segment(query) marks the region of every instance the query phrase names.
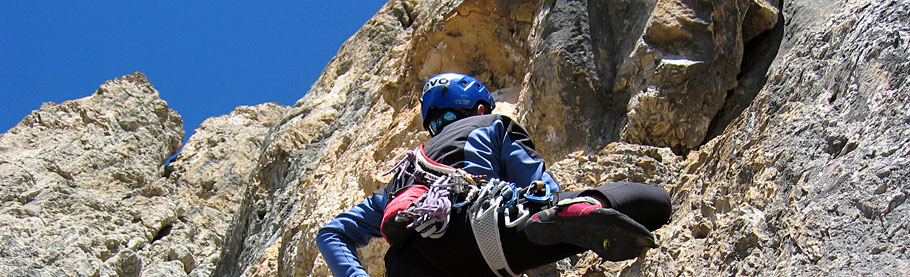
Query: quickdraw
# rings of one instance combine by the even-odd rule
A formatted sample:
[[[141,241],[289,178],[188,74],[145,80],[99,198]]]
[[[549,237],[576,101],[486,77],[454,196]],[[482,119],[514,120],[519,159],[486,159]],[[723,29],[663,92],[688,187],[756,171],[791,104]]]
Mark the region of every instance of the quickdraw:
[[[413,165],[413,170],[401,170],[400,172],[415,179],[420,183],[429,183],[429,191],[416,201],[413,205],[396,216],[396,220],[401,222],[412,221],[411,226],[416,226],[430,218],[435,219],[440,222],[453,210],[459,211],[478,201],[482,202],[483,213],[474,215],[483,217],[489,214],[489,207],[495,207],[498,213],[503,213],[506,218],[506,226],[510,228],[517,226],[526,220],[529,215],[529,211],[518,199],[523,198],[528,202],[540,204],[549,204],[553,198],[550,188],[541,182],[534,182],[531,186],[520,188],[513,183],[496,180],[481,180],[482,176],[472,175],[462,170],[435,163],[426,158],[422,146],[407,152],[405,157],[400,160],[388,171],[383,174],[388,175],[400,169],[405,169]],[[441,173],[437,175],[423,168],[432,168],[432,172]],[[518,214],[513,218],[516,209]]]

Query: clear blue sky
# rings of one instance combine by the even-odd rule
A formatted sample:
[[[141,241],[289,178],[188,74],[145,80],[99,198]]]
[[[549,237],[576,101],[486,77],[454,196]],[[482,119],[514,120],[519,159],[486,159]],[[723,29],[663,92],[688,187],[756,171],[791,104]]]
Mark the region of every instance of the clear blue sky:
[[[187,139],[204,119],[229,113],[237,106],[274,102],[289,106],[303,96],[344,41],[356,32],[386,2],[361,0],[351,1],[35,1],[3,1],[0,5],[0,133],[6,132],[45,101],[58,103],[91,95],[105,81],[137,71],[145,73],[165,101],[183,117]]]

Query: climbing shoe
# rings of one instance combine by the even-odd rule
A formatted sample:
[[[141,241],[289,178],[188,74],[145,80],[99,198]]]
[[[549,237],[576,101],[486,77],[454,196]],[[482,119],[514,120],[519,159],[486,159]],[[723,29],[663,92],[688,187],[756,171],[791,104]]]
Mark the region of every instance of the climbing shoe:
[[[566,243],[591,250],[604,259],[611,261],[620,261],[635,258],[648,249],[657,247],[652,234],[643,226],[624,214],[610,208],[602,208],[599,202],[589,197],[580,197],[561,201],[556,207],[540,211],[533,215],[526,223],[524,231],[531,242],[542,245],[551,245],[559,243]]]

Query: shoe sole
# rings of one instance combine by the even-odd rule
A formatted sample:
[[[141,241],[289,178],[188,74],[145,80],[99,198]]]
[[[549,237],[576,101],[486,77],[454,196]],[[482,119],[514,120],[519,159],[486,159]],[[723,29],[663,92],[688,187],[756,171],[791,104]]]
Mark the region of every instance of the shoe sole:
[[[568,217],[552,216],[555,218],[544,222],[529,220],[524,232],[532,242],[543,245],[550,245],[560,243],[566,243],[592,250],[602,258],[612,261],[620,261],[635,258],[648,249],[657,247],[652,234],[647,229],[624,214],[612,209],[598,209],[584,216]]]

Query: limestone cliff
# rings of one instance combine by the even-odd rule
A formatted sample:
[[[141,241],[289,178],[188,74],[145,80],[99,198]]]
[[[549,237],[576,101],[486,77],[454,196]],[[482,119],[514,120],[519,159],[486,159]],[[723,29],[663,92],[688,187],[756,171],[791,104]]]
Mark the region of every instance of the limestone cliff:
[[[140,73],[107,82],[91,97],[41,107],[0,138],[0,210],[0,274],[16,276],[47,275],[111,275],[318,276],[331,275],[314,244],[315,232],[335,215],[350,208],[387,181],[379,174],[406,151],[429,138],[420,128],[419,86],[437,72],[454,71],[475,75],[496,92],[498,113],[510,115],[528,128],[558,181],[567,189],[581,189],[616,180],[655,182],[671,193],[674,209],[671,223],[655,232],[660,246],[631,261],[610,263],[588,252],[528,272],[529,276],[666,275],[887,275],[910,271],[908,209],[910,148],[910,86],[910,4],[906,1],[807,1],[795,3],[762,0],[472,1],[390,1],[349,39],[303,98],[290,108],[273,104],[237,108],[233,113],[206,120],[171,164],[164,163],[179,147],[182,122]],[[378,240],[359,251],[370,273],[381,276],[384,241]]]
[[[22,276],[45,275],[136,275],[142,270],[144,257],[138,253],[150,250],[160,234],[170,232],[178,212],[176,201],[166,201],[161,197],[169,188],[160,181],[165,171],[163,165],[169,155],[179,148],[183,134],[181,116],[169,109],[143,75],[135,74],[104,83],[92,96],[59,104],[46,103],[0,137],[0,177],[3,181],[3,203],[0,224],[4,251],[1,271],[3,275]]]
[[[2,204],[0,208],[1,276],[171,276],[180,275],[209,276],[218,260],[232,211],[237,209],[264,134],[285,109],[275,104],[265,104],[254,107],[239,107],[230,114],[205,120],[172,164],[165,166],[166,159],[179,149],[183,135],[181,117],[164,102],[143,74],[135,73],[104,83],[92,96],[59,104],[48,102],[0,137],[0,173]]]

